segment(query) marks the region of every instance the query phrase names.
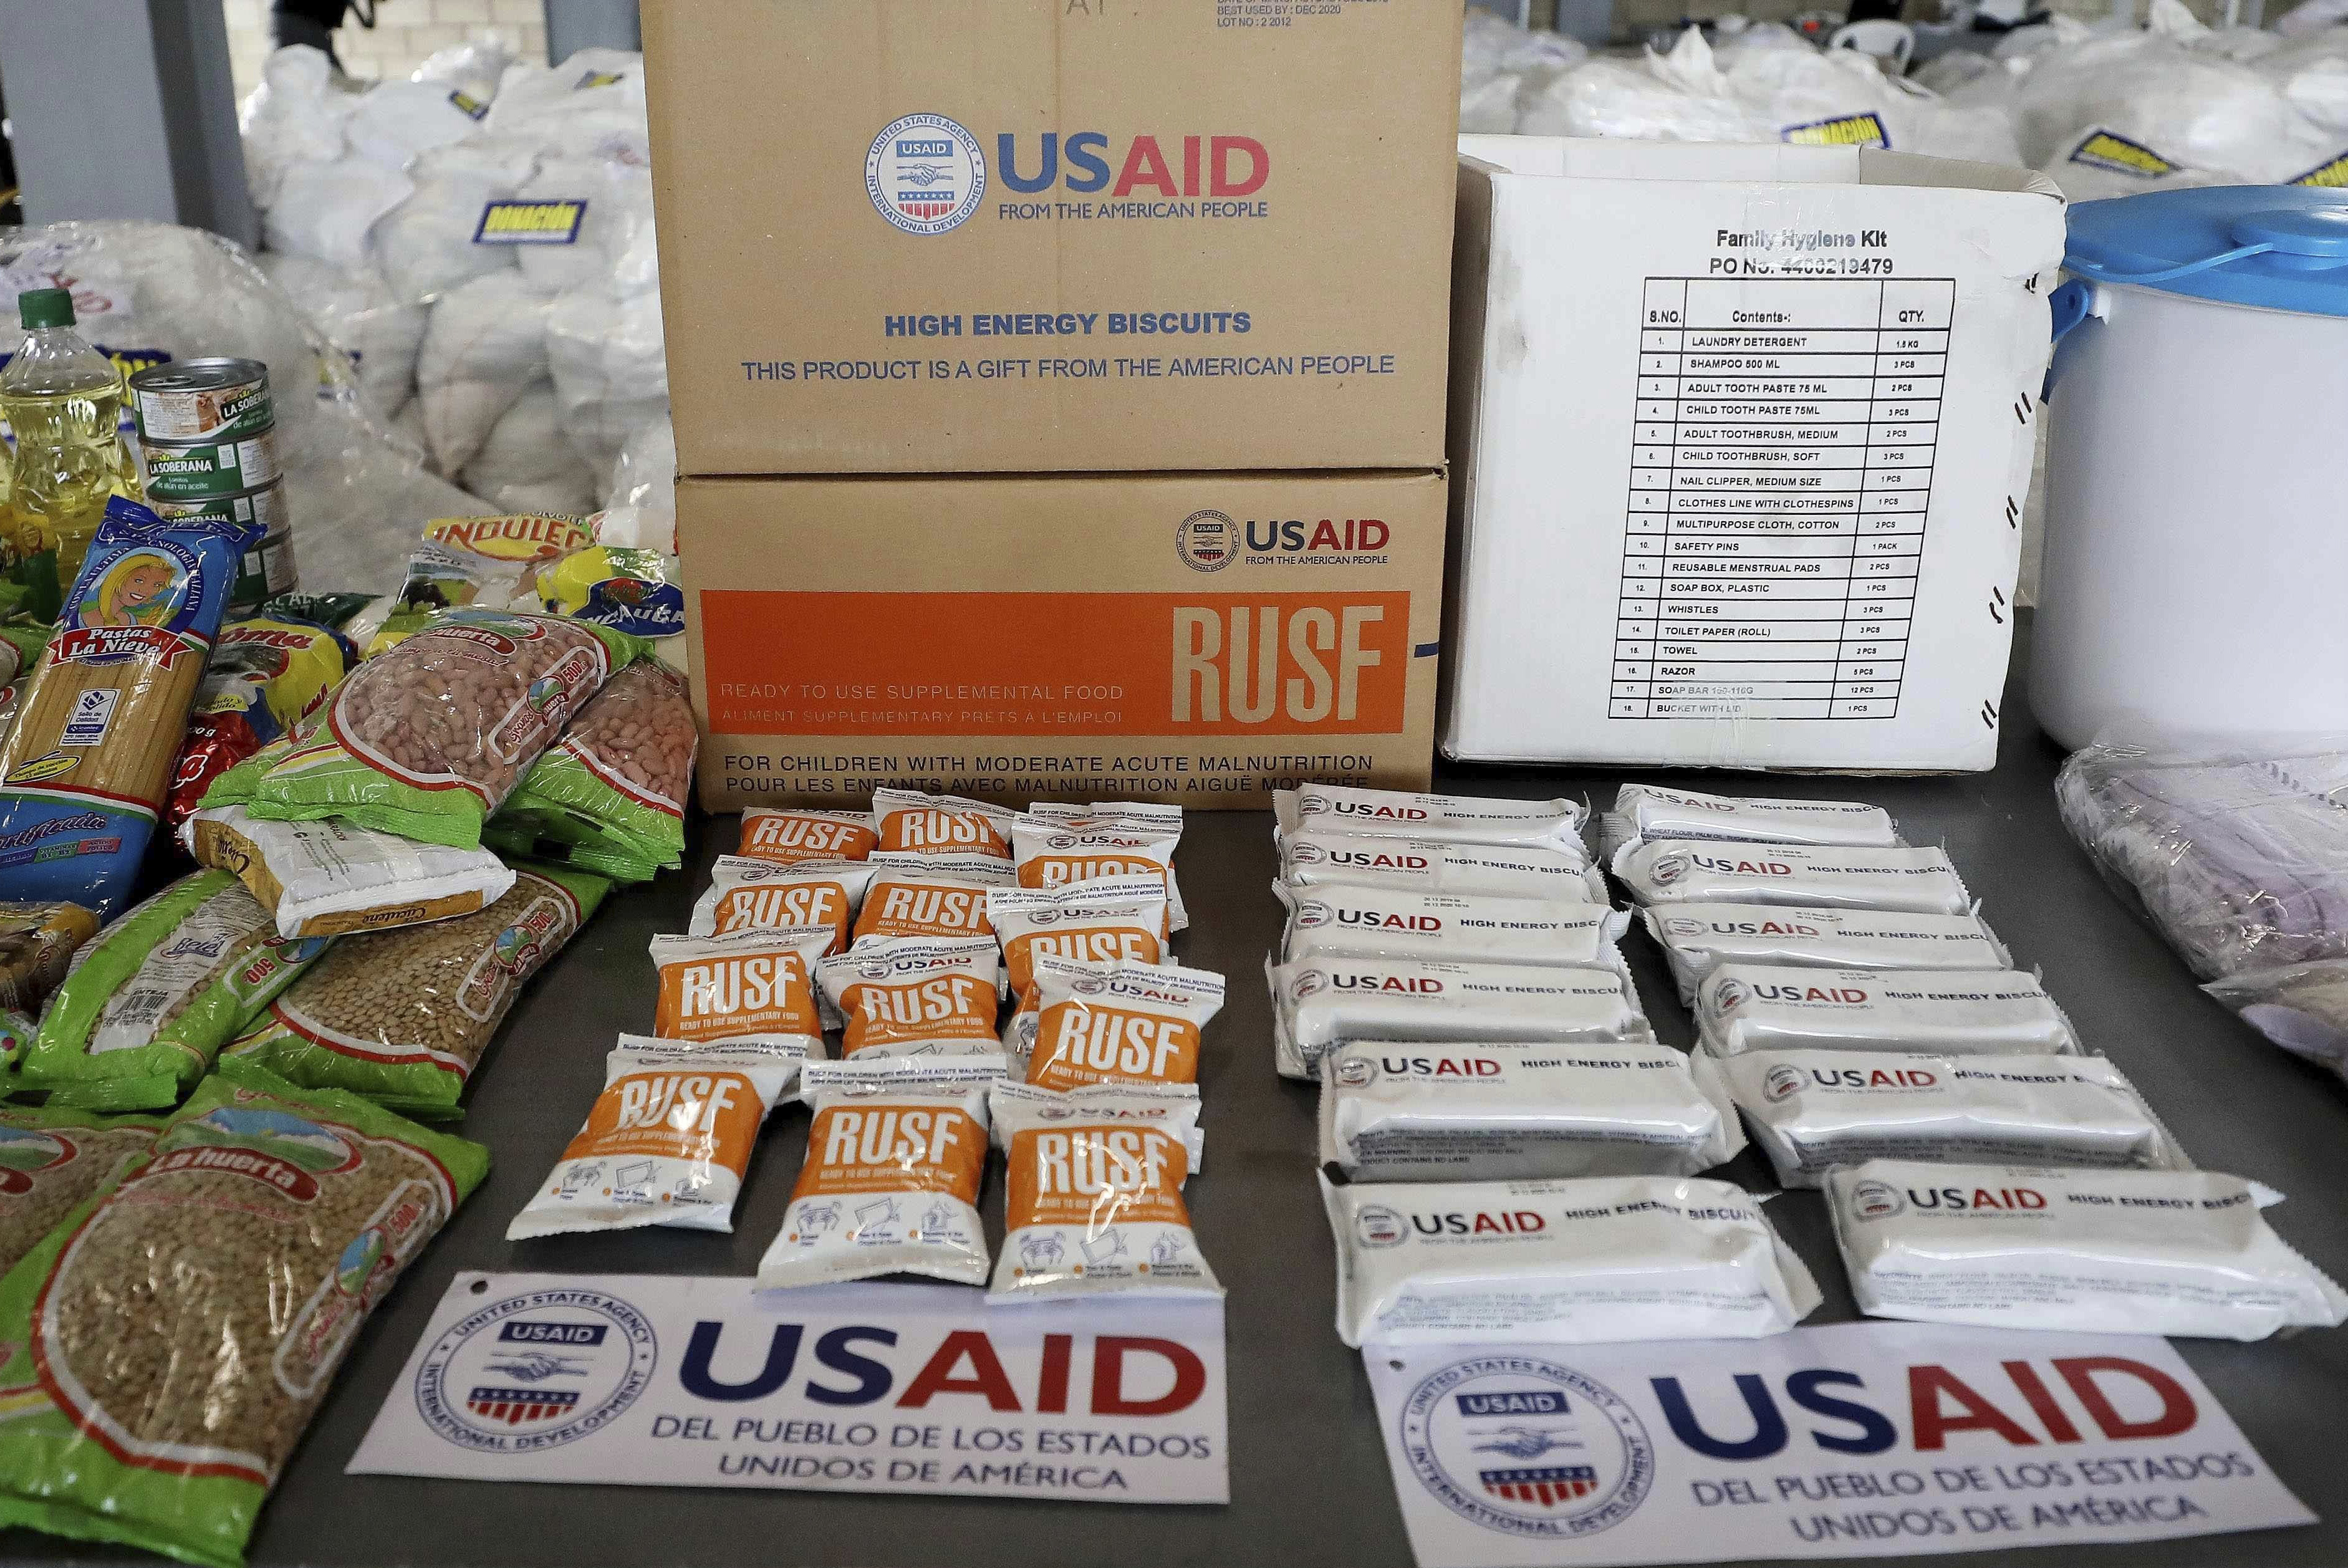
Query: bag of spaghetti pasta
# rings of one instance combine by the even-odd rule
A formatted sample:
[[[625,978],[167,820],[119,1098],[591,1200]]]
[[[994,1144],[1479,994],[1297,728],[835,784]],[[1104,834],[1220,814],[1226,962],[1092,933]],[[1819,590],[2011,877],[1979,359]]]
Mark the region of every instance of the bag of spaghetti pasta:
[[[345,1094],[297,1088],[239,1063],[226,1063],[164,1127],[151,1150],[63,1219],[0,1283],[0,1382],[9,1399],[0,1458],[0,1522],[82,1540],[125,1543],[211,1568],[238,1568],[258,1513],[369,1315],[487,1173],[488,1151]]]
[[[543,754],[484,830],[485,841],[499,851],[560,859],[626,882],[648,881],[660,870],[681,866],[685,845],[684,804],[689,790],[698,732],[683,677],[655,660],[641,659],[618,673],[585,705],[561,740]]]
[[[106,918],[121,905],[132,886],[165,795],[244,548],[261,535],[259,527],[213,519],[162,520],[140,505],[115,499],[92,539],[52,640],[23,694],[15,724],[0,750],[0,881],[15,899],[72,901]]]
[[[256,819],[296,821],[335,817],[358,826],[460,849],[479,848],[483,823],[508,799],[523,776],[612,676],[644,652],[642,641],[609,628],[554,614],[471,608],[449,610],[388,652],[367,661],[291,735],[289,749],[258,778],[233,769],[203,799],[205,808],[243,803]]]

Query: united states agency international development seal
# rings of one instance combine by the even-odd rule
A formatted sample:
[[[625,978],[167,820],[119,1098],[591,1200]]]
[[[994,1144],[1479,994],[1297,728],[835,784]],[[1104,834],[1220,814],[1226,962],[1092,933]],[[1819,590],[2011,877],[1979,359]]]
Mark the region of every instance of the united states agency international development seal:
[[[1499,1533],[1528,1539],[1573,1539],[1606,1531],[1635,1512],[1654,1483],[1654,1448],[1638,1414],[1611,1388],[1571,1368],[1541,1357],[1490,1354],[1454,1361],[1422,1379],[1405,1402],[1399,1418],[1403,1451],[1413,1473],[1437,1499],[1470,1522]]]
[[[477,1453],[526,1453],[561,1446],[599,1431],[623,1413],[649,1386],[657,1359],[657,1344],[650,1321],[632,1305],[597,1290],[552,1288],[506,1297],[461,1317],[433,1342],[415,1377],[415,1398],[423,1421],[447,1441]]]

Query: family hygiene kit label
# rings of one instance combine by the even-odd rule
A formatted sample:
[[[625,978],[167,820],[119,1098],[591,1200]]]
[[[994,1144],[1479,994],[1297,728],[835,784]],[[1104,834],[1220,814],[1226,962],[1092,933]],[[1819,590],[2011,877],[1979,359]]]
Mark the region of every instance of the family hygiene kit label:
[[[1564,1346],[1368,1346],[1363,1351],[1412,1549],[1423,1568],[1493,1568],[1899,1555],[2186,1537],[2314,1522],[2174,1349],[2160,1338],[1955,1329],[1922,1325],[1849,1323],[1755,1340]]]
[[[1115,1315],[1049,1305],[989,1310],[980,1293],[937,1285],[849,1285],[756,1295],[748,1279],[463,1274],[452,1284],[347,1471],[491,1480],[906,1492],[1124,1502],[1216,1503],[1229,1501],[1222,1303],[1219,1300],[1124,1303]]]

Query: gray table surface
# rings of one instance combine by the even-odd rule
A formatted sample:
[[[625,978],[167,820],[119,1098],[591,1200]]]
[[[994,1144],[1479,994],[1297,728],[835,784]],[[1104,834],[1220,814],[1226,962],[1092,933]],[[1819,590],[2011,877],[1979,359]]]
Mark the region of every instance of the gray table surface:
[[[1299,1568],[1411,1568],[1363,1368],[1333,1332],[1333,1249],[1312,1181],[1313,1094],[1274,1077],[1261,962],[1279,934],[1268,814],[1194,813],[1177,861],[1195,924],[1176,944],[1182,961],[1231,976],[1231,1000],[1207,1037],[1203,1119],[1213,1158],[1188,1195],[1201,1244],[1228,1289],[1231,1503],[1217,1508],[1164,1508],[769,1491],[579,1488],[344,1476],[344,1469],[458,1270],[748,1274],[778,1226],[803,1150],[804,1115],[778,1117],[755,1159],[731,1237],[657,1231],[508,1243],[502,1233],[593,1100],[614,1032],[651,1028],[654,995],[646,938],[682,928],[709,859],[736,840],[733,819],[702,820],[690,869],[613,900],[527,992],[477,1082],[467,1128],[494,1152],[491,1175],[371,1321],[260,1522],[251,1550],[255,1567],[641,1568],[751,1562],[797,1568],[984,1568],[1105,1563],[1128,1568],[1262,1563]],[[2284,1236],[2333,1274],[2348,1276],[2348,1213],[2334,1158],[2348,1132],[2348,1087],[2270,1047],[2197,990],[2182,965],[2116,902],[2055,819],[2050,785],[2060,758],[2035,730],[2018,689],[2008,696],[2001,766],[1989,776],[1918,781],[1654,776],[1725,791],[1871,799],[1890,810],[1912,841],[1944,843],[2023,967],[2037,967],[2089,1042],[2126,1069],[2200,1163],[2264,1180],[2292,1196],[2272,1217]],[[2348,1329],[2248,1346],[2181,1341],[2185,1355],[2288,1484],[2327,1521],[2318,1527],[2157,1544],[1952,1554],[1916,1561],[2015,1567],[2348,1564],[2348,1501],[2338,1498],[2340,1412],[2348,1408]],[[1855,1316],[1818,1197],[1803,1192],[1770,1208],[1827,1292],[1817,1324]],[[1576,795],[1605,804],[1621,774],[1457,768],[1440,787],[1497,795]],[[1690,1033],[1656,952],[1642,936],[1630,944],[1641,990],[1663,1037],[1684,1045]],[[124,1556],[14,1531],[0,1532],[0,1563]],[[1750,1152],[1726,1173],[1766,1188],[1766,1166]],[[999,1171],[982,1205],[999,1226]]]

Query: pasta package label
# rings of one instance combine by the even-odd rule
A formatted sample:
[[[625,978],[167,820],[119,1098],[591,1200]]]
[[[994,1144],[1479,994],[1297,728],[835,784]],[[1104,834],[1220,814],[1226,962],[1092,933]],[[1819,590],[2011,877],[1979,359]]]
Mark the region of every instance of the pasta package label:
[[[67,899],[110,917],[129,891],[172,775],[190,713],[234,583],[241,553],[260,530],[211,518],[162,521],[144,508],[116,499],[94,537],[53,639],[23,694],[15,723],[0,752],[0,874],[17,899]]]

